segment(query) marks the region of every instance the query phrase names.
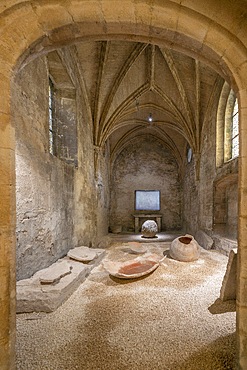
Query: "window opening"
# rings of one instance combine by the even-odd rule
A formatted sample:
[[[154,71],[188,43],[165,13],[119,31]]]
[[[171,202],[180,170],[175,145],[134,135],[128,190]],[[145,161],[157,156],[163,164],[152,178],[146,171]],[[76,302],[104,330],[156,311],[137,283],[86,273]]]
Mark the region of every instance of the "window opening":
[[[192,160],[192,154],[193,156],[192,149],[189,147],[188,146],[187,153],[187,161],[189,164]]]
[[[232,140],[231,138],[232,144],[231,146],[232,150],[232,159],[237,157],[239,154],[239,118],[238,107],[238,103],[237,98],[235,101],[232,118]]]
[[[224,87],[223,87],[219,101],[217,115],[216,138],[216,166],[221,167],[225,163],[238,157],[239,155],[239,120],[238,101],[236,95],[227,83],[225,83]]]
[[[49,152],[54,155],[54,86],[50,78],[49,80]]]

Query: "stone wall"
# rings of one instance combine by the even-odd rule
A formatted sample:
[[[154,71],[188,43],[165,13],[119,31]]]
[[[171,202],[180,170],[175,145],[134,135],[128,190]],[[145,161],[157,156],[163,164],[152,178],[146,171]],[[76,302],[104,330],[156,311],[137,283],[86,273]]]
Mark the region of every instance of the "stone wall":
[[[48,107],[48,72],[46,58],[42,57],[32,62],[18,73],[12,87],[13,95],[12,112],[16,128],[16,167],[17,237],[17,280],[29,277],[38,270],[47,266],[66,254],[70,248],[80,245],[93,245],[97,237],[97,229],[96,214],[104,213],[101,219],[107,219],[107,204],[97,212],[96,192],[94,174],[94,154],[92,140],[92,126],[85,113],[86,111],[81,98],[80,89],[77,89],[77,95],[76,114],[78,130],[78,169],[77,162],[68,165],[65,160],[49,154]],[[107,233],[108,225],[103,224],[99,229],[99,235]],[[74,112],[74,101],[71,99],[72,104],[71,108]],[[70,104],[68,99],[65,104]]]
[[[38,270],[47,266],[62,256],[73,246],[74,224],[74,199],[73,201],[75,168],[65,163],[49,153],[48,110],[48,77],[45,57],[36,60],[20,72],[13,85],[13,104],[12,109],[16,126],[16,174],[17,228],[17,280],[28,277]]]
[[[134,231],[134,219],[132,214],[136,213],[134,209],[134,204],[135,190],[160,190],[161,194],[161,208],[160,212],[162,215],[162,230],[173,230],[181,228],[181,189],[177,164],[169,149],[153,138],[147,136],[141,138],[124,149],[117,157],[114,164],[112,172],[111,191],[111,205],[110,228],[113,229],[118,225],[122,226],[123,231],[129,230]]]
[[[185,163],[183,174],[183,223],[185,231],[194,235],[200,229],[204,231],[209,235],[218,234],[218,236],[226,237],[233,239],[237,239],[238,219],[238,160],[234,159],[223,164],[218,168],[216,168],[216,122],[217,98],[211,108],[210,115],[204,125],[203,129],[201,145],[201,154],[196,166],[196,158],[193,157],[191,163]]]
[[[195,161],[193,155],[190,163],[186,162],[185,158],[183,181],[183,226],[184,232],[194,235],[198,229],[199,222],[198,221],[198,209],[199,205],[198,190],[198,182],[196,179],[196,174]]]
[[[85,5],[82,10],[76,1],[57,2],[57,1],[35,2],[35,7],[30,7],[30,2],[2,0],[0,7],[2,20],[1,25],[1,36],[2,46],[0,55],[1,63],[1,133],[0,137],[1,147],[1,192],[2,196],[0,232],[1,250],[1,301],[2,307],[0,321],[0,367],[7,369],[14,369],[15,327],[15,298],[14,279],[15,262],[13,256],[15,245],[13,232],[15,223],[15,190],[13,173],[15,166],[13,153],[15,149],[13,137],[15,125],[10,110],[10,102],[11,98],[10,83],[18,59],[33,58],[37,53],[69,43],[74,43],[81,38],[109,39],[121,34],[123,38],[145,40],[149,42],[163,43],[205,59],[221,70],[235,86],[239,96],[241,121],[240,130],[240,142],[241,154],[239,158],[240,177],[239,186],[239,256],[237,304],[237,366],[242,369],[247,369],[247,342],[246,263],[247,259],[246,228],[247,189],[246,163],[247,153],[245,123],[247,119],[246,99],[247,93],[246,64],[247,57],[246,38],[247,23],[242,20],[246,10],[246,2],[239,0],[235,2],[221,2],[211,1],[207,3],[192,0],[186,3],[172,3],[168,9],[166,2],[153,2],[151,7],[150,1],[139,2],[132,0],[124,2],[123,10],[119,11],[119,3],[106,1],[84,1]],[[213,50],[218,58],[212,58]],[[199,23],[201,33],[197,31]]]
[[[237,239],[238,221],[238,159],[235,159],[226,163],[222,167],[217,169],[217,175],[214,182],[214,228],[213,226],[214,233],[231,239]]]
[[[97,212],[96,216],[97,234],[97,241],[96,239],[97,245],[101,238],[101,237],[105,235],[109,228],[109,218],[110,196],[110,185],[109,181],[110,181],[109,177],[110,171],[110,162],[109,143],[107,142],[98,154],[98,163],[96,177],[96,206]]]
[[[198,228],[203,230],[207,233],[211,235],[213,227],[213,215],[214,193],[214,181],[216,174],[216,163],[215,159],[216,155],[216,122],[217,102],[217,98],[212,104],[211,102],[210,112],[205,121],[202,129],[201,142],[201,146],[200,169],[198,177],[199,194],[199,223]]]
[[[237,182],[234,183],[229,185],[227,189],[227,199],[228,203],[227,208],[228,212],[227,224],[226,226],[228,231],[228,235],[229,235],[233,238],[237,239],[238,221],[238,189]]]

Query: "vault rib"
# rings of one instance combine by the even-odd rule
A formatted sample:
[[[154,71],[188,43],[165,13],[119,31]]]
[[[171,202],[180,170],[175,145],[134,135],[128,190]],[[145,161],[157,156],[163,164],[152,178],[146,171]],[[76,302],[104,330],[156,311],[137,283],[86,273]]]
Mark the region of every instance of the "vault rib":
[[[171,119],[176,120],[177,120],[178,117],[171,111],[170,111],[163,107],[154,103],[150,102],[151,103],[144,103],[139,105],[139,109],[146,108],[151,108],[157,111],[167,114]],[[131,109],[126,110],[122,113],[124,114],[119,115],[119,121],[129,115],[136,112],[136,110],[135,108],[131,108]],[[175,124],[176,124],[180,127],[183,128],[183,124],[179,124],[181,123],[177,121]],[[158,122],[153,122],[153,124],[157,123]],[[147,121],[145,121],[146,123],[147,125]]]
[[[121,84],[124,78],[136,60],[146,48],[148,44],[143,44],[137,43],[139,44],[135,45],[132,51],[128,57],[125,61],[119,73],[118,74],[109,90],[109,93],[106,99],[102,112],[100,119],[99,126],[99,128],[102,132],[104,129],[104,123],[113,100],[119,87]]]
[[[78,76],[79,80],[79,84],[85,104],[88,116],[91,122],[92,122],[92,113],[91,106],[89,100],[88,93],[83,75],[82,73],[78,55],[75,46],[71,46],[66,51],[66,53],[64,49],[58,49],[57,51],[62,60],[65,61],[68,59],[64,57],[66,55],[71,59],[72,63],[76,65],[76,75]]]
[[[136,127],[131,130],[130,130],[126,133],[121,138],[116,144],[113,149],[110,158],[112,164],[118,153],[119,153],[132,142],[137,140],[138,137],[142,136],[146,136],[146,134],[142,133],[138,135],[138,131],[142,131],[143,127]],[[174,142],[169,135],[158,128],[155,130],[157,134],[158,135],[150,133],[149,136],[154,138],[170,149],[176,159],[177,162],[179,167],[179,169],[182,163],[182,158]],[[137,135],[132,137],[129,137],[134,134],[137,133]]]
[[[147,127],[147,123],[145,120],[141,120],[131,119],[130,120],[122,121],[112,127],[111,131],[109,132],[109,136],[110,135],[115,131],[122,127],[124,127],[133,123],[133,125],[135,124],[139,124],[138,128],[139,127]],[[186,136],[183,129],[179,126],[174,125],[174,123],[172,122],[164,121],[160,121],[151,125],[155,129],[157,124],[168,128],[173,130],[179,133],[180,134],[188,140],[189,140]],[[161,127],[157,127],[163,132],[164,132]]]
[[[171,73],[176,83],[183,105],[185,112],[186,112],[187,120],[192,129],[192,131],[195,125],[194,121],[193,116],[189,102],[187,98],[185,89],[181,80],[177,69],[171,52],[168,49],[160,48],[162,54],[167,63]]]
[[[99,120],[100,114],[100,109],[99,104],[100,94],[103,78],[104,69],[106,64],[107,58],[109,52],[110,46],[110,41],[105,41],[101,42],[101,47],[99,60],[99,64],[97,81],[96,85],[95,98],[93,110],[93,114],[94,134],[94,144],[96,145],[98,144],[99,128],[100,124]]]
[[[156,84],[155,89],[155,91],[159,94],[175,114],[176,119],[181,123],[181,127],[184,127],[184,132],[183,136],[186,137],[187,137],[187,139],[191,144],[194,150],[195,148],[195,139],[194,137],[192,128],[187,122],[180,111],[171,99],[164,93],[162,89],[160,89]]]
[[[217,97],[217,101],[219,100],[220,92],[221,94],[223,83],[224,85],[224,80],[222,79],[220,75],[217,75],[210,95],[206,109],[206,110],[203,121],[200,134],[200,142],[202,139],[202,135],[205,124],[205,122],[207,122],[209,115],[213,105],[213,103]]]
[[[99,138],[99,144],[100,146],[106,141],[109,136],[109,132],[111,128],[124,110],[138,97],[139,97],[149,90],[149,84],[150,83],[146,82],[138,88],[121,103],[111,116],[104,126],[102,130],[101,134]]]
[[[150,62],[149,64],[150,68],[149,72],[150,76],[150,90],[152,90],[154,89],[155,79],[155,74],[154,76],[155,68],[155,45],[151,45],[150,47],[151,49],[149,59],[150,57]]]

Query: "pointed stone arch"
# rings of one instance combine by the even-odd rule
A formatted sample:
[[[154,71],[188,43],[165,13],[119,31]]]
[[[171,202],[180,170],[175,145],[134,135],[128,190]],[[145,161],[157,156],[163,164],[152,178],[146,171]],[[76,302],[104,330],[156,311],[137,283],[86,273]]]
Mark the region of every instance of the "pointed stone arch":
[[[239,223],[239,253],[237,315],[238,361],[241,369],[247,368],[247,329],[245,324],[247,319],[247,278],[246,274],[247,264],[247,236],[246,232],[247,212],[247,159],[246,132],[247,112],[247,46],[246,2],[242,0],[235,2],[217,2],[211,0],[204,4],[195,0],[188,3],[172,1],[124,0],[112,2],[108,0],[94,1],[36,1],[12,1],[2,0],[0,7],[1,31],[0,50],[0,150],[1,156],[0,171],[1,191],[0,222],[0,261],[1,296],[0,337],[0,368],[5,369],[14,369],[15,303],[15,167],[14,159],[15,145],[15,134],[11,119],[10,104],[10,84],[16,70],[37,56],[64,45],[73,43],[84,39],[107,40],[116,38],[128,40],[136,40],[154,44],[158,43],[184,52],[210,64],[233,86],[238,94],[240,118],[240,169],[239,194],[240,198]]]

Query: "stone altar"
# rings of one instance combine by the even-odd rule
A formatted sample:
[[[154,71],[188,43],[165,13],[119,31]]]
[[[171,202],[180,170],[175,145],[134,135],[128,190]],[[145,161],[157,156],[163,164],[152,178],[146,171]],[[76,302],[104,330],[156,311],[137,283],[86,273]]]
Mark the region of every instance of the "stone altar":
[[[157,224],[158,228],[158,232],[162,231],[161,230],[161,226],[162,216],[161,214],[142,214],[138,213],[140,214],[133,214],[135,225],[135,233],[138,233],[140,229],[140,219],[142,218],[146,218],[150,219],[154,218]]]

